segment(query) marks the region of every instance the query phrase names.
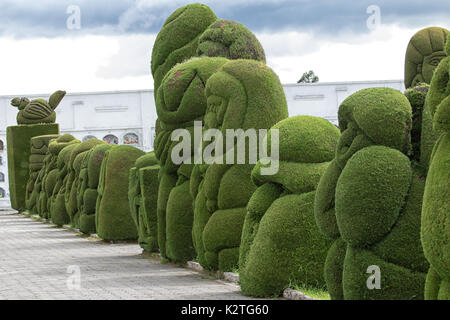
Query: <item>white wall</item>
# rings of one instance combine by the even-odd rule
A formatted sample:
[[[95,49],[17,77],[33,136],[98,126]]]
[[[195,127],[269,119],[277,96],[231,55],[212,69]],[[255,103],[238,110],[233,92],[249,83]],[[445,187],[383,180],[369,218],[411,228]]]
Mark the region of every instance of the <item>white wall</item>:
[[[124,144],[124,136],[128,133],[135,133],[139,138],[138,147],[147,152],[153,150],[154,130],[157,117],[152,89],[151,90],[125,91],[82,93],[68,93],[56,110],[57,118],[62,133],[69,133],[81,140],[86,136],[91,135],[101,139],[110,133],[118,138],[118,144]],[[390,87],[404,92],[403,80],[393,80],[391,81],[341,82],[329,83],[303,84],[287,84],[283,86],[287,101],[290,116],[299,115],[312,115],[324,118],[337,125],[337,112],[340,103],[351,94],[362,89],[372,87]],[[0,139],[5,143],[4,152],[0,151],[0,155],[3,159],[3,163],[0,167],[0,172],[5,174],[5,182],[0,182],[0,187],[6,191],[6,199],[0,199],[0,208],[9,206],[9,193],[7,172],[6,139],[6,126],[16,125],[17,108],[10,106],[10,100],[15,96],[0,96]],[[31,99],[38,98],[48,99],[49,94],[43,95],[23,95]]]

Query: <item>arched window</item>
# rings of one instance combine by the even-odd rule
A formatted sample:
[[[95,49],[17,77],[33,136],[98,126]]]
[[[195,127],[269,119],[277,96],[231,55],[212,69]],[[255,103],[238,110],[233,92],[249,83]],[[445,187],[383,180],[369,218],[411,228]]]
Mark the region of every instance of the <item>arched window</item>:
[[[118,137],[117,137],[114,135],[110,134],[103,137],[103,141],[107,142],[109,144],[118,144],[119,142]]]
[[[0,173],[0,182],[4,182],[5,180],[5,176],[1,171]]]
[[[3,159],[1,155],[0,158],[0,165],[3,165]]]
[[[90,140],[91,139],[95,139],[96,137],[92,135],[88,135],[84,137],[83,137],[82,141]]]
[[[6,194],[4,189],[2,188],[0,188],[0,199],[3,198],[5,198]]]
[[[133,133],[128,133],[124,135],[123,143],[127,145],[135,145],[135,146],[139,145],[139,138],[137,134]]]
[[[0,141],[0,151],[1,153],[4,149],[4,143],[1,139]]]

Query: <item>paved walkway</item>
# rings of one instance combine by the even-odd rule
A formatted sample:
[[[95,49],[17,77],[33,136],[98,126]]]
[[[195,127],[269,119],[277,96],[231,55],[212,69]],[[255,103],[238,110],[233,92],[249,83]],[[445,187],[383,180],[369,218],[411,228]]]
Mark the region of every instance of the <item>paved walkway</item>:
[[[108,244],[83,238],[70,231],[37,221],[10,211],[0,211],[0,299],[220,299],[246,299],[247,297],[240,295],[238,286],[222,281],[212,280],[199,273],[183,268],[160,263],[156,260],[143,257],[139,246],[135,244]],[[77,273],[79,269],[80,278],[78,283]]]

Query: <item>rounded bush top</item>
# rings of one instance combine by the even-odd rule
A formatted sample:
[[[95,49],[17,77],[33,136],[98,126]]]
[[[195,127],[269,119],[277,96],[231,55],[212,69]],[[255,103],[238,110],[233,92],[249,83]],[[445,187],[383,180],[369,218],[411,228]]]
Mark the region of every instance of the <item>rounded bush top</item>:
[[[262,46],[254,34],[243,25],[234,21],[224,20],[218,20],[210,25],[200,37],[197,52],[198,56],[219,57],[225,57],[232,60],[239,59],[250,59],[265,62],[266,60],[264,50]]]
[[[49,152],[54,155],[58,155],[63,148],[70,144],[80,143],[81,142],[71,135],[69,134],[64,134],[55,139],[51,140],[49,144]]]
[[[411,39],[407,48],[405,60],[405,87],[407,88],[418,85],[420,82],[430,83],[433,76],[433,72],[441,60],[446,56],[444,51],[446,39],[448,35],[448,30],[438,27],[430,27],[418,31]]]
[[[154,152],[150,152],[138,158],[135,163],[135,167],[138,168],[143,168],[148,166],[157,165],[158,163],[158,161],[156,157]]]
[[[369,139],[373,144],[382,145],[399,150],[406,153],[410,143],[410,137],[411,119],[412,115],[411,106],[407,98],[399,91],[389,88],[367,88],[359,91],[349,96],[340,106],[338,113],[340,128],[343,133],[341,140],[345,139],[344,131],[349,128],[355,131],[355,135],[361,133]],[[346,146],[350,148],[352,141],[347,141]]]
[[[87,151],[91,149],[95,146],[101,144],[105,144],[107,143],[102,140],[100,140],[96,138],[92,138],[87,140],[80,143],[75,147],[71,153],[69,163],[69,168],[73,168],[73,164],[77,156],[81,153]]]
[[[293,162],[314,163],[318,163],[330,161],[334,158],[334,153],[340,134],[339,129],[325,119],[312,116],[306,116],[302,115],[288,118],[280,121],[271,128],[268,133],[266,139],[270,141],[273,130],[279,130],[279,160]],[[266,142],[262,145],[270,151],[265,154],[272,154],[270,150],[271,144]]]
[[[204,32],[207,27],[217,19],[214,13],[208,6],[201,4],[190,4],[179,8],[170,15],[165,22],[161,30],[158,34],[153,47],[151,65],[151,69],[154,80],[154,85],[155,91],[158,89],[166,73],[175,65],[182,62],[187,59],[196,55],[198,40],[199,36]]]

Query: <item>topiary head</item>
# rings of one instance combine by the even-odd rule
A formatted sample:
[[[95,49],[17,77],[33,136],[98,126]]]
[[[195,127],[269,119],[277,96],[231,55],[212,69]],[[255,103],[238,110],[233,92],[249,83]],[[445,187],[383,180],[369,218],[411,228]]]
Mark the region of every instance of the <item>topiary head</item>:
[[[423,82],[430,83],[433,76],[433,73],[439,63],[445,56],[445,42],[448,34],[448,30],[438,27],[430,27],[421,30],[412,37],[407,48],[405,60],[405,87],[407,88],[415,86]]]
[[[411,116],[412,118],[411,106],[407,98],[399,91],[389,88],[369,88],[358,91],[350,96],[340,105],[338,113],[340,129],[342,133],[336,151],[336,160],[339,166],[343,168],[350,157],[355,153],[365,147],[372,145],[381,145],[396,149],[404,153],[408,151],[410,144]]]
[[[30,100],[28,98],[22,97],[23,98],[16,97],[11,100],[11,105],[18,108],[19,110],[23,110],[27,104],[28,105],[30,102]]]
[[[232,60],[239,59],[249,59],[264,62],[266,61],[263,47],[253,33],[243,25],[234,21],[224,20],[218,20],[210,25],[200,37],[197,52],[198,56],[219,57],[225,57]]]
[[[450,39],[450,34],[447,40],[447,46],[446,48],[448,57],[441,61],[437,69],[436,70],[431,83],[427,99],[427,103],[433,116],[433,126],[435,130],[441,130],[450,131],[450,51],[449,47]]]

